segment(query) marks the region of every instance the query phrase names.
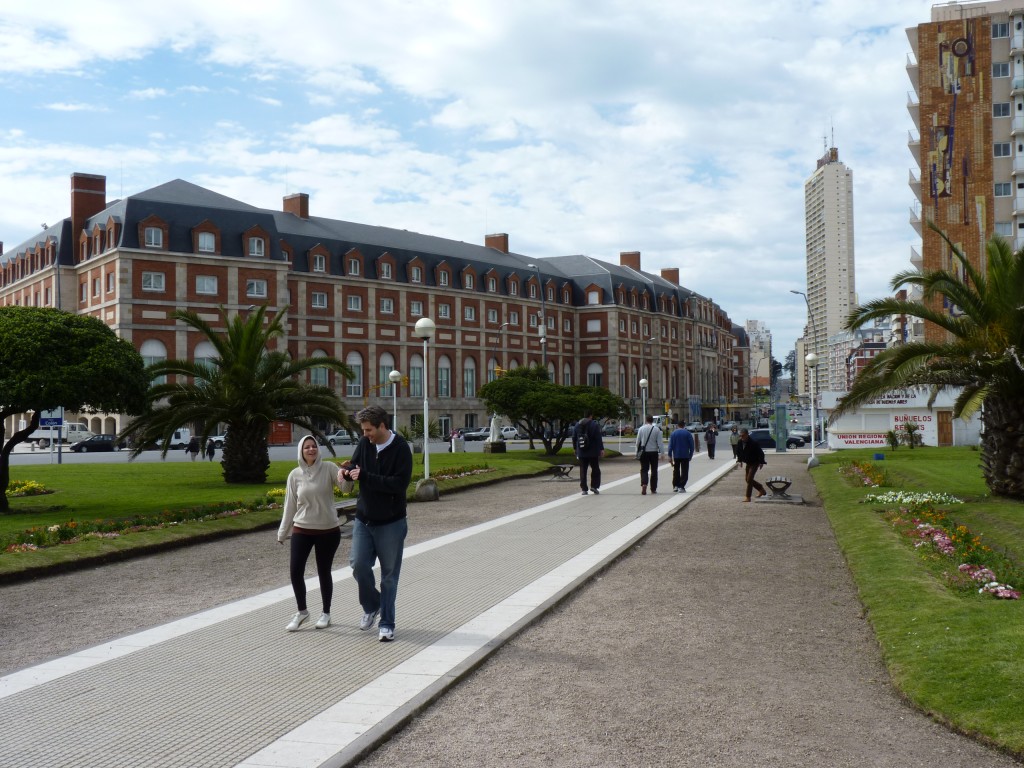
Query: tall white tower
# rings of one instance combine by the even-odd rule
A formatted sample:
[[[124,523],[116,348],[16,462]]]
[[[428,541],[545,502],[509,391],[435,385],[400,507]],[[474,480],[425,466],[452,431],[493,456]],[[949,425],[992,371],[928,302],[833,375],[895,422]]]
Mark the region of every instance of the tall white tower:
[[[814,371],[817,392],[827,390],[830,378],[827,339],[842,330],[855,301],[853,193],[852,171],[838,160],[838,148],[832,147],[818,160],[816,170],[805,183],[806,271],[807,295],[810,313],[805,333],[806,351],[819,355],[820,364]]]

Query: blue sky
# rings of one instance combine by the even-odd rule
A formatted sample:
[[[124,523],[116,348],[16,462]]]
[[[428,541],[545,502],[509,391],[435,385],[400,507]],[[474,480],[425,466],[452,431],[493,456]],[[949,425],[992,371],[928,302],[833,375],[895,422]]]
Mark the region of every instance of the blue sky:
[[[805,288],[803,185],[833,132],[842,159],[854,172],[856,279],[861,302],[886,294],[891,276],[907,267],[915,234],[909,225],[909,155],[905,28],[929,20],[930,1],[841,0],[698,3],[691,0],[503,0],[379,0],[375,3],[257,0],[174,0],[157,6],[121,0],[0,1],[0,238],[8,251],[68,213],[70,173],[105,174],[109,200],[181,178],[255,205],[279,209],[283,195],[307,191],[313,214],[481,243],[488,232],[508,232],[512,250],[540,258],[579,252],[617,264],[620,252],[639,250],[645,271],[678,266],[683,284],[718,301],[736,322],[764,320],[773,331],[776,358],[782,361],[806,323],[803,301],[788,291]]]

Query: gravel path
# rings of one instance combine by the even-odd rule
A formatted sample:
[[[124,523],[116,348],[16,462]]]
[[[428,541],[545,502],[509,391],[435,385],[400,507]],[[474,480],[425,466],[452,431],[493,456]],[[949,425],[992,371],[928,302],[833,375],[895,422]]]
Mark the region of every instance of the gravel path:
[[[809,503],[799,507],[741,503],[740,474],[731,473],[579,592],[513,640],[359,765],[388,766],[931,766],[984,768],[1020,764],[944,728],[905,705],[892,689],[844,563],[803,468],[806,455],[782,454],[772,458],[772,472],[789,474]],[[287,551],[266,531],[0,589],[0,674],[225,602],[287,584]],[[437,504],[412,507],[410,544],[573,492],[570,484],[531,479],[450,495]],[[634,473],[635,463],[623,458],[604,464],[608,480]],[[335,562],[347,563],[348,545],[344,540]]]

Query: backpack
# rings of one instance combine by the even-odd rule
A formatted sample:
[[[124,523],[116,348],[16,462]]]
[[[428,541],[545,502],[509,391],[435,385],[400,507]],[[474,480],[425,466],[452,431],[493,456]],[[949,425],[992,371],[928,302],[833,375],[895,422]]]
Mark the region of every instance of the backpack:
[[[585,424],[580,423],[577,427],[577,447],[579,451],[586,451],[589,445],[589,423]]]

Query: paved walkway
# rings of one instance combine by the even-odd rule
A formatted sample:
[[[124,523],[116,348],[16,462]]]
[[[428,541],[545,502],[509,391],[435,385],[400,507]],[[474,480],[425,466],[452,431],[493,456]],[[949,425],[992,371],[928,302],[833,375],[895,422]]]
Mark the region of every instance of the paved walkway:
[[[580,497],[575,484],[566,484],[567,497],[521,511],[510,497],[508,516],[407,548],[399,598],[396,643],[378,644],[375,634],[339,622],[327,629],[284,633],[281,620],[294,610],[290,587],[281,588],[90,648],[0,678],[0,716],[6,727],[0,746],[0,766],[37,766],[331,766],[347,764],[438,695],[521,628],[675,512],[734,465],[727,461],[695,462],[686,496],[670,493],[670,468],[661,469],[662,494],[639,496],[636,475],[608,483],[599,496]],[[357,603],[349,568],[336,570],[335,602],[341,605]]]

